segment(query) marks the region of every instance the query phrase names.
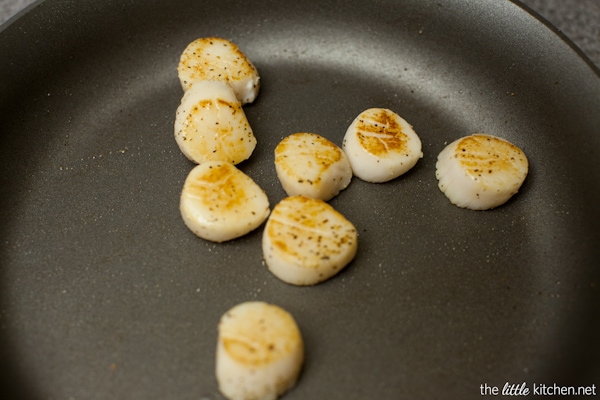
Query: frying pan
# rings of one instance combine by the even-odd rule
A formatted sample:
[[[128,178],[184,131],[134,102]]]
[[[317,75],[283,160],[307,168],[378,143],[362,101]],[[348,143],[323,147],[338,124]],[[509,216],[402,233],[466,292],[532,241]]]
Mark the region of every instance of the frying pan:
[[[217,322],[225,310],[242,301],[261,300],[284,306],[297,320],[306,344],[306,360],[297,386],[285,395],[285,399],[392,399],[481,398],[481,384],[501,388],[507,383],[590,387],[599,384],[600,216],[600,81],[598,71],[564,40],[513,1],[340,1],[87,1],[47,0],[0,32],[1,181],[0,186],[0,341],[2,398],[18,399],[220,399],[213,369]],[[222,36],[237,43],[258,68],[263,81],[260,96],[244,109],[259,143],[251,158],[238,166],[265,190],[273,207],[285,194],[275,176],[272,150],[283,137],[295,132],[316,132],[339,144],[351,120],[367,107],[390,107],[412,124],[422,140],[424,156],[408,174],[385,184],[372,184],[356,179],[330,203],[352,221],[359,231],[359,251],[353,262],[336,277],[313,287],[291,287],[271,275],[263,263],[260,247],[262,228],[228,243],[214,244],[195,237],[182,223],[178,208],[180,189],[193,164],[183,157],[173,138],[174,114],[182,95],[176,72],[179,55],[190,41],[203,36]],[[504,137],[522,148],[530,159],[530,172],[520,192],[504,206],[479,213],[454,207],[437,188],[435,165],[437,155],[448,142],[479,131]]]

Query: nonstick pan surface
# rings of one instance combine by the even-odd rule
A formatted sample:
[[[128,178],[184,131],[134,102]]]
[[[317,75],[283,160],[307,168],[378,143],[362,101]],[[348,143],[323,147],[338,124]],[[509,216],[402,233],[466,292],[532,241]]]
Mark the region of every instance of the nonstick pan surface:
[[[225,311],[241,301],[262,300],[281,305],[294,315],[305,338],[306,360],[299,382],[285,399],[480,399],[481,384],[501,388],[506,384],[581,386],[599,385],[600,197],[600,80],[598,72],[567,40],[511,1],[417,0],[389,1],[88,1],[46,0],[0,31],[0,224],[0,394],[10,399],[220,399],[213,369],[217,322]],[[275,175],[273,149],[282,138],[294,132],[316,132],[339,144],[350,122],[367,107],[389,107],[412,124],[422,140],[424,156],[408,174],[385,184],[370,184],[357,179],[330,203],[357,226],[360,249],[354,261],[336,277],[313,287],[292,287],[273,277],[261,260],[262,227],[242,238],[218,245],[195,237],[181,221],[177,204],[184,179],[193,166],[180,152],[173,137],[173,121],[182,93],[176,71],[179,55],[190,41],[203,36],[220,36],[236,42],[259,69],[263,85],[257,101],[244,109],[259,143],[253,156],[239,166],[265,190],[273,207],[285,195]],[[483,213],[456,208],[437,188],[435,157],[448,142],[477,131],[504,137],[525,150],[531,170],[520,192],[504,206]]]

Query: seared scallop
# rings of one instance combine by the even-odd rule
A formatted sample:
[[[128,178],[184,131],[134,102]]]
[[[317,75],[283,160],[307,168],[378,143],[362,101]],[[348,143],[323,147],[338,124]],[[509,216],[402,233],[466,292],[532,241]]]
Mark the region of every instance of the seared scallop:
[[[176,113],[174,128],[175,139],[180,149],[186,157],[196,163],[202,163],[208,161],[224,161],[235,165],[249,158],[256,146],[257,141],[240,103],[235,96],[231,87],[225,83],[217,81],[201,81],[194,84],[189,90],[185,92]]]
[[[182,217],[187,227],[198,236],[209,241],[222,242],[236,238],[246,234],[260,226],[268,217],[270,210],[269,202],[266,194],[251,178],[236,167],[229,163],[217,161],[208,161],[193,168],[185,180],[180,200],[180,209]]]
[[[302,195],[327,201],[335,196],[349,185],[352,177],[352,171],[346,155],[341,148],[321,135],[310,133],[294,133],[284,138],[277,146],[275,150],[275,162],[276,172],[283,188],[288,196]]]
[[[440,152],[436,166],[436,175],[439,187],[453,204],[459,207],[477,210],[489,209],[502,205],[518,192],[528,173],[528,159],[521,149],[508,141],[497,137],[484,134],[473,134],[459,139],[449,144]]]
[[[227,398],[233,400],[274,400],[296,384],[304,359],[304,345],[300,330],[292,315],[279,306],[259,301],[241,303],[228,311],[222,317],[219,323],[216,356],[216,376],[220,392]]]
[[[348,158],[354,175],[365,181],[372,182],[385,182],[393,179],[403,174],[412,168],[423,155],[421,141],[411,125],[397,114],[389,109],[379,108],[372,108],[364,111],[356,117],[347,130],[344,138],[342,147]]]
[[[284,199],[274,207],[263,232],[262,246],[264,259],[269,270],[282,281],[295,285],[313,285],[326,280],[340,272],[356,256],[358,241],[357,230],[352,223],[325,201],[304,196],[292,196]]]
[[[257,69],[236,44],[226,39],[213,37],[207,37],[198,39],[190,43],[182,53],[178,67],[178,75],[183,89],[187,90],[196,82],[206,80],[216,80],[228,83],[232,88],[237,98],[242,104],[251,103],[257,97],[260,85],[260,79]]]

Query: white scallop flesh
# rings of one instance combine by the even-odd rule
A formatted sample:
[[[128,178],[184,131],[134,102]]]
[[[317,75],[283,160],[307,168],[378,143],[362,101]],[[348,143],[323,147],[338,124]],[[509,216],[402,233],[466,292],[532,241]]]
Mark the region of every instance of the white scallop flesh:
[[[371,108],[364,111],[355,118],[347,130],[344,138],[342,147],[348,158],[355,176],[365,181],[376,183],[386,182],[396,178],[411,169],[423,155],[421,141],[411,125],[397,114],[389,109],[379,108]]]
[[[224,242],[245,235],[260,226],[268,218],[270,207],[267,195],[251,178],[236,167],[229,163],[214,161],[210,161],[194,167],[188,175],[184,183],[180,199],[180,211],[184,222],[188,228],[198,236],[209,241]]]
[[[256,147],[257,141],[240,103],[235,96],[231,88],[225,83],[217,81],[201,81],[194,84],[189,90],[185,92],[176,113],[174,128],[174,133],[177,144],[184,155],[192,161],[199,164],[208,161],[224,161],[235,165],[249,158]]]
[[[310,133],[294,133],[284,138],[277,146],[275,150],[275,162],[276,172],[283,188],[288,196],[302,195],[327,201],[336,196],[350,184],[352,177],[352,171],[349,161],[341,148],[321,135]]]
[[[238,100],[243,104],[252,103],[258,95],[260,84],[260,77],[256,68],[237,45],[226,39],[213,37],[198,38],[189,44],[182,53],[178,66],[178,74],[183,90],[187,90],[196,82],[206,80],[217,80],[225,82],[231,86]]]
[[[483,134],[473,134],[459,139],[449,144],[440,152],[436,166],[436,175],[440,189],[452,203],[459,207],[475,210],[486,210],[502,205],[518,192],[528,173],[528,159],[521,149],[508,141],[494,136]]]
[[[304,345],[300,330],[292,315],[279,306],[259,301],[252,301],[239,304],[225,313],[219,323],[216,356],[216,376],[220,392],[229,400],[274,400],[296,384],[304,359]]]
[[[263,256],[268,268],[276,277],[289,284],[301,286],[313,285],[329,279],[338,273],[352,261],[356,254],[358,243],[358,235],[355,226],[340,213],[325,201],[304,196],[292,196],[284,199],[275,206],[265,225],[262,244]]]

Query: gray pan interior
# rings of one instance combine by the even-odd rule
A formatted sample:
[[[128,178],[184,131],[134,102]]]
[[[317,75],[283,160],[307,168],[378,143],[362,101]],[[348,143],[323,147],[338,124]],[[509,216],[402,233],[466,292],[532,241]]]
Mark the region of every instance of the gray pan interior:
[[[14,399],[220,399],[213,371],[217,323],[223,311],[244,300],[264,300],[283,306],[296,317],[306,342],[306,360],[301,379],[285,399],[479,399],[481,384],[501,386],[505,383],[584,385],[599,384],[600,198],[600,74],[566,40],[514,2],[493,0],[307,1],[87,1],[49,0],[41,3],[0,32],[0,223],[0,397]],[[359,229],[359,251],[354,261],[335,278],[313,287],[292,287],[274,278],[262,263],[260,245],[262,227],[245,237],[219,245],[196,238],[184,225],[177,210],[181,186],[192,164],[181,154],[173,138],[174,115],[182,94],[176,72],[178,57],[188,43],[201,36],[221,36],[235,41],[258,67],[263,84],[258,100],[244,109],[259,141],[255,154],[239,167],[265,189],[273,206],[284,197],[273,166],[273,148],[287,134],[302,131],[319,133],[339,144],[351,120],[366,107],[389,107],[413,124],[423,141],[424,158],[406,175],[386,184],[368,184],[357,179],[330,203],[349,218]],[[482,213],[452,206],[437,187],[434,161],[446,142],[479,131],[502,136],[522,147],[530,159],[530,173],[520,193],[501,208]]]

